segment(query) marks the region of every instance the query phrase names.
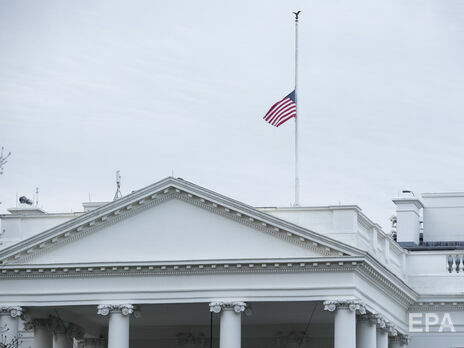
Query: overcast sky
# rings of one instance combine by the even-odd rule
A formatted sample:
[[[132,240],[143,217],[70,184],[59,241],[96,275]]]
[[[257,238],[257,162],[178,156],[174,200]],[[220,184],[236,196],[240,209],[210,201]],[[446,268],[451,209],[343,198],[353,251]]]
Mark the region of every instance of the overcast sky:
[[[255,206],[287,206],[293,201],[293,121],[276,129],[261,120],[269,107],[293,89],[294,26],[291,11],[301,8],[300,37],[300,74],[301,200],[303,205],[358,204],[371,219],[386,226],[394,208],[391,199],[403,188],[419,192],[464,191],[464,2],[460,0],[423,0],[197,1],[37,1],[5,0],[0,2],[0,144],[13,153],[0,178],[0,211],[15,205],[16,194],[31,196],[36,186],[40,187],[40,204],[48,211],[80,211],[83,200],[110,201],[115,193],[114,172],[121,169],[123,195],[143,187],[172,174]]]

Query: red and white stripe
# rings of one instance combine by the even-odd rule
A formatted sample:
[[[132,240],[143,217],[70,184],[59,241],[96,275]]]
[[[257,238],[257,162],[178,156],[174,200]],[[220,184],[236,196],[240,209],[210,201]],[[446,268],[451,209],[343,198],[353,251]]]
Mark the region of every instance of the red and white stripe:
[[[296,116],[296,105],[292,99],[285,97],[280,101],[274,104],[263,118],[267,122],[276,127],[278,127],[290,119]]]

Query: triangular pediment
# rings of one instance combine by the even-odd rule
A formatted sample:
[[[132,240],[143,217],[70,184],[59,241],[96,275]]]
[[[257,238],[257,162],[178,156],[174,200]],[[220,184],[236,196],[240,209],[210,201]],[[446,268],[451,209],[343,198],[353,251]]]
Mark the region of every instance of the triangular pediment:
[[[29,265],[141,263],[210,260],[231,260],[313,258],[358,255],[358,250],[261,212],[253,208],[179,179],[169,178],[77,218],[3,250],[0,255],[3,264]]]

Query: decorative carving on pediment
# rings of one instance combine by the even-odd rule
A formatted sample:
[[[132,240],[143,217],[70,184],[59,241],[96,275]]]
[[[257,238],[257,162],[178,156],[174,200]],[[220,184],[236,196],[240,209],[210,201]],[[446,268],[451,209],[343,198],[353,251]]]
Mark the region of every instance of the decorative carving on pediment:
[[[125,316],[130,315],[134,312],[134,305],[128,304],[106,304],[102,305],[97,306],[97,314],[104,316],[106,316],[110,314],[111,313],[120,313]]]
[[[203,333],[198,334],[188,333],[180,333],[176,335],[176,340],[178,345],[182,348],[205,348],[208,341],[206,337]]]
[[[366,314],[366,309],[362,302],[358,300],[327,300],[323,302],[324,306],[324,310],[331,312],[333,312],[338,309],[348,309],[353,312],[355,312],[359,314]]]
[[[210,311],[214,313],[219,313],[222,311],[228,310],[232,310],[237,313],[240,313],[246,310],[247,306],[245,302],[238,301],[228,302],[217,301],[215,302],[211,302],[209,306],[210,306]]]

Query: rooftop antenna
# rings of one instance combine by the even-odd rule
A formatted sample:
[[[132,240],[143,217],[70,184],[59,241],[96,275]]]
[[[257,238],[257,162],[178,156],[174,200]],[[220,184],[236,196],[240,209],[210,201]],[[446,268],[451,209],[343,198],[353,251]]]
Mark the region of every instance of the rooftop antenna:
[[[8,152],[8,154],[4,155],[4,148],[2,145],[0,153],[0,175],[4,174],[3,173],[3,166],[8,162],[7,160],[8,158],[11,154],[11,152]]]
[[[116,172],[116,183],[117,189],[113,200],[115,201],[116,200],[122,198],[122,195],[120,190],[121,178],[120,172],[118,169]]]
[[[38,199],[39,195],[39,187],[36,187],[35,196],[35,205],[37,208],[38,204],[39,198]]]

